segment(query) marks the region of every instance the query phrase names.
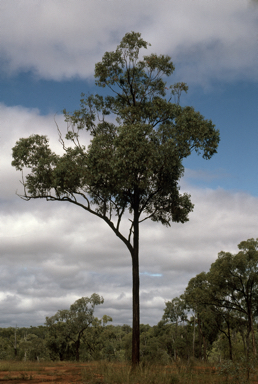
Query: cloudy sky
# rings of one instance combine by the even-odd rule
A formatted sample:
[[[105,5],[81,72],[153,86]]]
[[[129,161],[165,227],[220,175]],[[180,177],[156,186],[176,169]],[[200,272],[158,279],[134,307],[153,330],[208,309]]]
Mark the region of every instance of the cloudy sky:
[[[71,112],[79,107],[80,94],[100,92],[94,82],[94,64],[99,61],[105,52],[114,50],[126,32],[140,32],[145,40],[152,44],[147,51],[171,56],[176,69],[169,82],[185,81],[189,84],[189,92],[182,100],[182,105],[191,105],[214,123],[221,133],[221,142],[217,154],[208,162],[194,154],[185,161],[185,175],[181,182],[181,189],[191,194],[195,208],[187,224],[173,224],[170,229],[151,222],[142,223],[140,244],[141,300],[141,322],[153,325],[161,319],[166,300],[170,300],[183,292],[190,278],[208,269],[220,250],[236,252],[239,241],[258,236],[258,183],[257,172],[258,150],[257,110],[258,92],[258,5],[256,0],[43,0],[0,0],[0,141],[1,145],[0,182],[0,327],[40,325],[59,309],[68,308],[77,299],[95,292],[104,296],[105,303],[95,311],[97,316],[105,314],[113,317],[114,324],[131,324],[131,260],[127,249],[103,222],[78,208],[65,203],[38,201],[24,202],[15,193],[21,191],[20,175],[11,165],[11,150],[17,140],[35,133],[49,135],[51,148],[60,151],[55,122],[55,118],[61,129],[65,129],[62,114],[64,107]]]

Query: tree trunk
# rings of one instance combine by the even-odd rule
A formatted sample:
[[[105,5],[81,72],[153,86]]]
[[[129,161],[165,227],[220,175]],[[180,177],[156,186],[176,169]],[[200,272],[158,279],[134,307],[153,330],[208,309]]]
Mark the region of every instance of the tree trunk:
[[[252,338],[252,339],[253,355],[256,356],[256,347],[255,336],[253,322],[253,317],[251,312],[250,318]]]
[[[247,360],[249,360],[250,354],[250,342],[249,337],[250,333],[250,329],[249,328],[246,334],[246,352]]]
[[[247,355],[247,351],[246,342],[243,330],[244,329],[240,328],[240,332],[242,339],[244,347],[244,351],[245,357]]]
[[[176,325],[175,338],[175,345],[177,341],[177,332],[178,334],[177,330],[178,326],[178,321],[176,321]],[[177,350],[175,346],[174,351],[174,359],[176,362],[177,358]]]
[[[226,321],[228,333],[227,338],[228,338],[229,348],[229,356],[230,360],[233,360],[232,344],[231,335],[230,326],[229,317],[228,315],[228,319],[225,319]]]
[[[197,315],[198,327],[198,331],[199,347],[199,358],[201,361],[202,357],[202,336],[201,325],[201,321],[199,316],[199,312]]]
[[[77,341],[76,339],[75,345],[75,349],[76,349],[75,353],[76,361],[79,362],[80,355],[79,354],[80,343],[80,339],[78,339]]]
[[[17,341],[16,334],[17,326],[16,324],[15,333],[15,337],[14,350],[14,354],[16,358],[17,355]]]
[[[139,288],[140,284],[139,277],[139,197],[137,192],[135,192],[134,200],[134,222],[133,229],[134,229],[132,261],[132,275],[133,285],[132,289],[133,301],[133,323],[132,346],[132,366],[138,365],[140,360],[140,319]]]
[[[204,335],[202,335],[203,337],[203,352],[204,360],[206,363],[207,359],[207,346],[206,339]]]
[[[230,360],[233,360],[232,345],[231,339],[230,328],[228,328],[228,332],[229,338],[228,336],[229,348],[229,356]]]
[[[195,358],[195,315],[194,317],[194,322],[193,337],[193,358]]]
[[[134,252],[134,254],[132,262],[133,272],[132,271],[133,277],[133,324],[132,347],[132,362],[133,366],[138,365],[139,363],[140,358],[139,353],[140,345],[139,341],[140,337],[140,329],[139,324],[140,324],[139,301],[139,266],[138,253]]]

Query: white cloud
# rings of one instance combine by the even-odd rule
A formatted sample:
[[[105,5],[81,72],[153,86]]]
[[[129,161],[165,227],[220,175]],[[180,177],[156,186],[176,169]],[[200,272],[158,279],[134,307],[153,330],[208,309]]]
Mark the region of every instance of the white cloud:
[[[52,315],[59,309],[68,308],[79,297],[90,296],[94,291],[104,296],[105,303],[96,310],[97,317],[106,314],[112,316],[115,323],[121,324],[131,322],[131,258],[127,249],[105,223],[77,207],[63,203],[39,201],[24,202],[14,194],[19,185],[20,174],[11,167],[11,149],[17,139],[36,132],[50,135],[50,147],[58,148],[58,144],[53,116],[40,116],[36,110],[28,110],[20,107],[10,108],[0,105],[0,123],[5,127],[2,131],[0,202],[0,238],[1,284],[0,299],[2,316],[0,326],[43,324],[46,316]],[[191,193],[195,208],[187,224],[174,224],[169,229],[151,221],[142,223],[140,233],[141,311],[141,322],[153,324],[159,321],[163,313],[165,299],[169,300],[183,292],[190,278],[204,270],[208,270],[220,250],[237,252],[237,245],[240,241],[257,236],[257,222],[258,198],[244,193],[237,193],[220,189],[200,189],[193,187],[186,176],[181,182],[182,190]]]
[[[59,80],[76,76],[85,77],[92,77],[95,63],[100,60],[105,51],[114,50],[124,34],[132,30],[141,32],[144,39],[153,44],[150,50],[171,55],[177,66],[177,77],[189,83],[193,82],[204,85],[215,79],[231,80],[237,78],[248,78],[254,80],[258,78],[257,61],[257,24],[258,10],[247,0],[210,1],[202,0],[172,0],[125,1],[115,0],[73,0],[46,0],[42,1],[26,0],[20,2],[10,0],[1,4],[0,20],[1,26],[0,51],[2,66],[8,72],[33,70],[35,74],[42,78]]]

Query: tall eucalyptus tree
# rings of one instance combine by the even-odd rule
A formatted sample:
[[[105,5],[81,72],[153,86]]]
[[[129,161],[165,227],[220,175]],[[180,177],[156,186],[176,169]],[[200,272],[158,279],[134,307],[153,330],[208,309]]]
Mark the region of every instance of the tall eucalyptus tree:
[[[24,193],[22,197],[26,200],[41,198],[52,200],[69,202],[104,220],[125,245],[130,253],[132,262],[133,288],[133,318],[132,361],[135,366],[139,361],[139,224],[148,219],[170,226],[171,221],[185,223],[188,219],[188,214],[194,209],[188,194],[180,194],[179,181],[184,171],[182,161],[194,151],[201,153],[205,159],[210,159],[216,151],[219,141],[219,133],[210,120],[205,120],[203,116],[191,107],[180,107],[179,102],[181,93],[188,90],[184,83],[167,86],[164,77],[173,74],[174,66],[169,56],[152,54],[141,57],[139,53],[141,48],[147,49],[148,43],[142,39],[140,33],[131,32],[126,34],[114,52],[106,52],[101,60],[95,67],[96,85],[108,88],[113,94],[105,97],[98,95],[83,96],[80,109],[71,114],[64,111],[68,127],[66,139],[71,141],[71,145],[67,147],[64,140],[59,136],[64,150],[64,155],[59,156],[50,150],[47,137],[38,135],[20,139],[13,149],[13,165],[18,171],[26,167],[31,170],[23,181]],[[91,134],[91,142],[88,147],[82,143],[80,135],[83,129]],[[121,225],[122,219],[128,220],[129,215],[128,233],[122,232]]]

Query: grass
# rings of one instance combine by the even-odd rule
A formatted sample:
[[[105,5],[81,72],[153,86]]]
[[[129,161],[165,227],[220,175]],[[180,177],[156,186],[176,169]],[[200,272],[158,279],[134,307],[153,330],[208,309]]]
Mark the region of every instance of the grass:
[[[0,378],[0,382],[13,381],[21,380],[26,381],[33,380],[33,375],[31,374],[26,373],[28,372],[41,372],[42,368],[42,364],[40,367],[39,363],[19,361],[0,361],[0,372],[7,372],[4,376]],[[14,376],[10,374],[14,372],[18,374]]]
[[[32,361],[20,361],[12,360],[8,361],[0,360],[0,372],[3,371],[13,371],[11,372],[18,371],[31,371],[40,372],[46,368],[47,367],[59,367],[66,366],[67,362],[49,361],[34,362]],[[69,362],[70,363],[72,364],[72,362]]]
[[[188,362],[178,361],[165,366],[156,364],[142,364],[133,371],[129,363],[115,363],[105,361],[85,363],[61,362],[42,362],[0,361],[0,369],[1,375],[0,382],[5,382],[13,380],[22,380],[25,382],[32,380],[36,381],[36,376],[43,374],[48,376],[55,375],[69,375],[70,379],[75,373],[78,380],[81,373],[82,383],[87,384],[198,384],[220,384],[229,383],[240,384],[247,383],[258,384],[258,381],[254,381],[254,374],[250,377],[251,381],[247,381],[245,371],[240,368],[235,364],[227,365],[215,368],[212,364],[192,360]]]
[[[172,364],[168,366],[154,365],[141,365],[132,371],[130,364],[102,362],[92,364],[85,368],[82,374],[83,383],[92,384],[196,384],[194,383],[203,384],[223,383],[222,378],[217,375],[215,369],[210,365],[195,366],[193,363],[182,363]]]
[[[12,361],[0,361],[0,371],[27,371],[39,371],[40,369],[40,367],[38,363],[35,364],[34,362]]]
[[[185,362],[179,361],[166,366],[151,364],[141,365],[132,371],[130,364],[122,363],[112,363],[103,361],[92,363],[87,365],[82,372],[82,382],[85,384],[227,384],[232,383],[237,384],[254,383],[258,384],[257,370],[255,369],[250,376],[250,380],[247,380],[247,376],[244,369],[239,369],[236,364],[231,364],[230,371],[222,369],[222,366],[215,368],[213,364],[195,361]]]

